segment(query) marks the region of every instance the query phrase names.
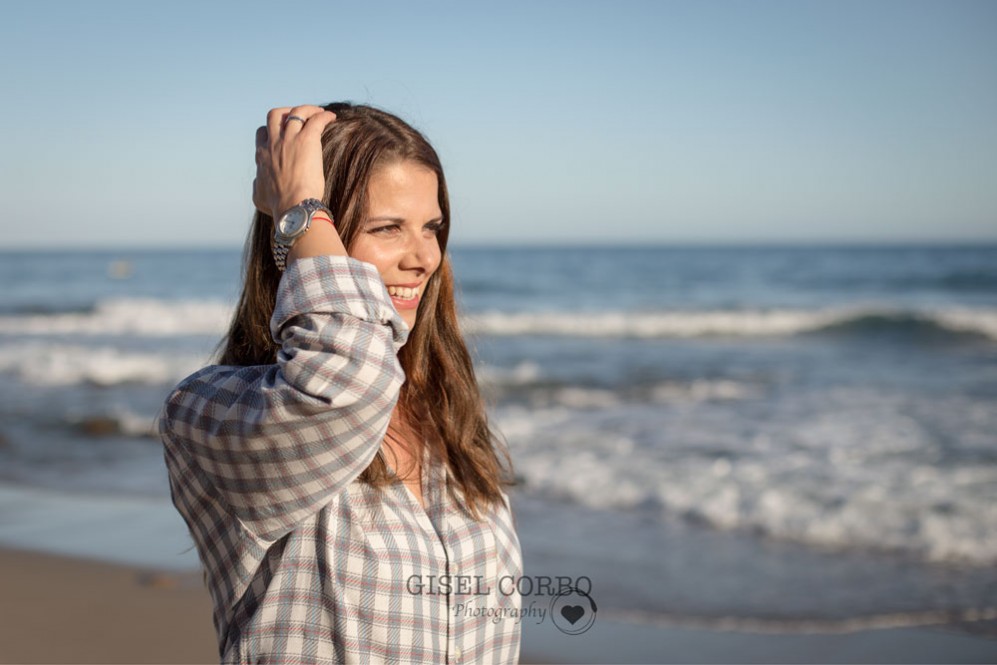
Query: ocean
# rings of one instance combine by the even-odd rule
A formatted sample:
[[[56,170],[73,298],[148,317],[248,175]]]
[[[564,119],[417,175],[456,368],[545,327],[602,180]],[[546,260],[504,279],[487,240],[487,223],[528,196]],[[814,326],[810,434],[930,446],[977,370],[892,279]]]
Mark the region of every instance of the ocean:
[[[510,446],[519,483],[512,493],[528,575],[587,577],[601,616],[660,625],[682,624],[780,632],[926,624],[997,616],[997,246],[824,246],[458,247],[451,250],[463,319],[493,423]],[[171,385],[209,362],[238,297],[241,252],[236,250],[0,252],[0,543],[175,569],[197,568],[190,540],[172,506],[154,419]]]

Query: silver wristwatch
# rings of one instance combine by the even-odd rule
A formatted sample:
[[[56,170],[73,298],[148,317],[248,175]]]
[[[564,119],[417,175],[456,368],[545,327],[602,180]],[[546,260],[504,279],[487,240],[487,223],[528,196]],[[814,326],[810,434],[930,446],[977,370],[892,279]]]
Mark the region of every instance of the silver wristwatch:
[[[320,200],[313,199],[306,199],[283,214],[280,219],[275,222],[272,248],[275,264],[282,273],[286,269],[286,257],[294,243],[307,232],[316,213],[324,212],[332,222],[333,218],[331,212]]]

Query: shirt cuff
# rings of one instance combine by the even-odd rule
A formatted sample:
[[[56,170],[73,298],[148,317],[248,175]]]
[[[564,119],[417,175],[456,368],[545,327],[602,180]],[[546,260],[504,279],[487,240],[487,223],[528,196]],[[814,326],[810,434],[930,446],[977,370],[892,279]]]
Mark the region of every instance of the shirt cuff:
[[[295,317],[304,314],[346,314],[365,321],[390,326],[396,353],[404,344],[409,334],[408,325],[396,310],[375,265],[348,256],[332,255],[321,255],[297,259],[290,263],[281,278],[276,298],[275,309],[269,326],[274,340],[279,342],[281,328]]]

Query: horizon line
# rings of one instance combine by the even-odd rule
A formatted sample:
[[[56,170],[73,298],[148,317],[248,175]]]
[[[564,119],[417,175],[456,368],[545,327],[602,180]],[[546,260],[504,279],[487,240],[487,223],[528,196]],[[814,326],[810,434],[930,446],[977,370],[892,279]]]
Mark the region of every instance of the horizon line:
[[[997,246],[997,238],[968,238],[964,239],[851,239],[726,240],[665,240],[633,239],[610,242],[597,240],[536,240],[513,242],[506,240],[484,240],[449,243],[448,250],[460,249],[547,248],[616,248],[620,249],[631,248],[639,249],[654,248],[748,248],[837,247],[841,248],[904,247],[966,247]],[[0,253],[24,252],[29,253],[105,252],[228,251],[243,251],[244,245],[238,244],[165,245],[160,243],[109,246],[95,245],[69,245],[55,246],[27,245],[0,246]]]

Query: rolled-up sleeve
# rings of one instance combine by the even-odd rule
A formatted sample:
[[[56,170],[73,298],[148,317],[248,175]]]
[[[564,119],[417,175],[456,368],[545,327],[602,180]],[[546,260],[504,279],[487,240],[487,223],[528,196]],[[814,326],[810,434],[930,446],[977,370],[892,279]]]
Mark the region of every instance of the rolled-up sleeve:
[[[276,540],[327,503],[361,473],[375,457],[405,378],[396,354],[408,339],[408,327],[395,310],[375,266],[350,257],[318,256],[293,261],[282,276],[269,331],[280,347],[275,364],[256,366],[209,366],[184,379],[169,395],[159,426],[164,443],[189,456],[225,505],[250,532],[265,540]]]

